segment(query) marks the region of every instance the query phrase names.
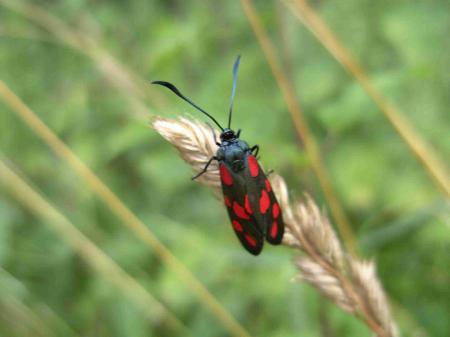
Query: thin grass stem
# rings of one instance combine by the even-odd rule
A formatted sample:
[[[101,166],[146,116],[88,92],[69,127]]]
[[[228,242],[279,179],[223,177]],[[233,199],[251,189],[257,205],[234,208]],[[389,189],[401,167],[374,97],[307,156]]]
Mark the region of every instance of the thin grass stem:
[[[110,188],[103,183],[87,165],[71,151],[69,147],[63,143],[33,111],[27,106],[0,80],[0,95],[6,103],[33,131],[37,135],[67,164],[90,186],[94,192],[111,211],[114,214],[123,222],[123,224],[152,249],[155,253],[180,279],[180,283],[184,283],[210,311],[227,331],[233,336],[250,336],[249,334],[196,277],[192,273],[179,259],[174,256],[166,246],[162,244],[143,222],[112,192]]]
[[[68,337],[79,337],[75,332],[62,317],[55,312],[45,303],[41,302],[34,303],[32,307],[26,303],[29,297],[33,297],[26,285],[21,281],[0,266],[0,283],[2,291],[2,296],[5,301],[5,295],[13,301],[18,303],[27,310],[32,313],[33,317],[31,319],[40,321],[39,325],[45,323],[51,327],[56,327],[51,331],[56,330],[61,332],[63,331],[64,335]],[[16,295],[16,289],[20,289],[19,295]],[[53,336],[49,333],[46,333],[45,336]],[[9,285],[13,285],[14,288],[10,287]]]
[[[327,172],[322,161],[317,144],[310,130],[292,85],[284,72],[272,45],[251,0],[241,0],[241,4],[264,54],[274,76],[285,100],[297,133],[304,145],[307,154],[311,162],[312,167],[317,177],[333,216],[337,224],[338,230],[344,242],[350,253],[356,254],[356,245],[350,223],[344,211],[339,202]]]
[[[5,292],[2,292],[2,296],[0,298],[0,322],[8,326],[19,335],[32,335],[38,337],[55,337],[56,335],[55,331],[50,328],[33,310],[22,301],[20,299]],[[20,320],[20,324],[16,323]]]
[[[180,332],[187,333],[187,330],[181,321],[175,316],[162,304],[157,300],[141,285],[131,276],[124,271],[121,267],[104,253],[91,241],[83,234],[61,213],[56,209],[33,189],[22,179],[9,168],[5,161],[0,159],[0,180],[18,200],[22,204],[29,209],[39,217],[46,221],[57,234],[61,238],[69,245],[100,275],[110,282],[143,310],[148,318],[153,324],[158,325],[165,321],[174,330]]]
[[[163,96],[151,88],[146,81],[135,74],[110,53],[106,49],[102,48],[96,40],[87,35],[72,28],[62,20],[47,11],[38,5],[26,2],[11,0],[0,0],[0,4],[11,10],[16,12],[25,17],[52,35],[63,44],[73,49],[90,58],[106,78],[129,103],[136,118],[142,120],[146,120],[149,115],[149,109],[143,100],[146,95],[149,95],[153,104],[157,106],[162,106],[166,103]]]
[[[387,100],[381,92],[375,87],[367,74],[359,63],[343,45],[314,9],[310,6],[306,0],[284,0],[291,11],[333,56],[358,82],[378,107],[386,118],[391,124],[395,130],[407,145],[409,149],[432,179],[436,186],[448,197],[450,197],[450,177],[446,169],[432,147],[426,143],[426,142],[403,115],[399,109]]]
[[[361,260],[343,250],[341,244],[332,227],[327,215],[322,212],[312,198],[306,196],[304,201],[290,202],[289,197],[288,186],[282,177],[273,173],[269,178],[282,210],[285,227],[283,242],[298,254],[295,260],[299,273],[299,278],[308,282],[341,308],[361,320],[379,337],[398,337],[398,331],[395,323],[391,316],[389,306],[383,289],[378,279],[374,262]],[[202,164],[217,151],[217,146],[210,135],[211,131],[205,124],[183,118],[176,119],[154,118],[153,127],[158,132],[177,149],[182,159],[192,167],[194,173],[200,172],[203,168]],[[207,172],[203,174],[199,182],[208,186],[217,192],[220,188],[220,178],[218,170],[218,163],[213,163]]]

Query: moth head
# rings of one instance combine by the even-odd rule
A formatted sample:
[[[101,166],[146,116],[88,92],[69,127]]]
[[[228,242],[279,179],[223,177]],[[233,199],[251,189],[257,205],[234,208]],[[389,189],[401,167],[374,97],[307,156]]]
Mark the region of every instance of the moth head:
[[[237,137],[234,131],[229,128],[225,128],[222,133],[221,132],[220,138],[222,142],[225,141],[231,141],[237,138]]]

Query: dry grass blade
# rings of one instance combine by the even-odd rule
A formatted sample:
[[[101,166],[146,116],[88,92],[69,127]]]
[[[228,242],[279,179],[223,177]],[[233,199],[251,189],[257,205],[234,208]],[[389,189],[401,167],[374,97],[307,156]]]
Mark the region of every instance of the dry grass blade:
[[[303,278],[340,307],[345,310],[352,313],[363,321],[374,331],[377,336],[389,337],[396,336],[395,326],[390,315],[390,311],[383,292],[375,273],[360,275],[359,282],[355,280],[352,266],[356,264],[356,258],[344,252],[326,216],[320,212],[317,206],[311,198],[307,197],[305,203],[299,202],[285,205],[282,211],[292,212],[294,216],[286,224],[291,230],[296,241],[305,255],[297,258],[297,265]],[[378,286],[374,292],[374,284]]]
[[[160,242],[143,222],[132,212],[126,206],[65,144],[42,122],[34,112],[30,109],[0,80],[0,95],[11,109],[63,160],[86,182],[104,203],[123,223],[128,228],[140,239],[149,246],[162,261],[179,277],[183,284],[187,286],[210,311],[230,334],[234,336],[249,336],[249,334],[231,315],[197,278],[171,253],[169,249]]]
[[[259,43],[285,100],[297,133],[304,145],[314,171],[317,177],[333,216],[336,221],[339,232],[343,236],[344,243],[351,253],[356,253],[356,246],[350,223],[337,198],[329,177],[321,159],[317,144],[312,135],[297,98],[294,89],[287,76],[283,70],[273,47],[259,17],[258,16],[251,0],[241,0],[241,3]]]
[[[183,324],[158,301],[142,286],[132,277],[104,253],[91,241],[86,237],[62,214],[54,208],[41,196],[28,185],[5,164],[3,160],[0,160],[0,180],[20,202],[38,216],[45,220],[58,235],[65,241],[99,274],[116,287],[128,297],[144,311],[147,317],[153,324],[158,325],[164,322],[176,331],[186,333],[187,331]]]
[[[300,257],[295,261],[300,273],[299,279],[308,282],[342,309],[351,313],[354,313],[355,309],[354,305],[349,299],[342,287],[339,279],[319,264],[314,262],[309,258]]]
[[[174,124],[172,120],[168,119],[159,118],[154,120],[153,126],[165,139],[176,146],[181,157],[192,166],[195,172],[200,172],[210,157],[214,156],[218,148],[214,141],[214,137],[218,138],[218,134],[216,131],[204,124],[196,123],[184,118],[180,118],[177,124]],[[214,188],[218,191],[220,187],[219,174],[219,169],[216,161],[213,161],[210,166],[207,172],[198,178],[199,181]]]
[[[374,318],[380,325],[386,327],[390,336],[394,336],[398,334],[397,328],[391,321],[391,317],[386,298],[380,283],[376,277],[375,264],[371,261],[360,261],[356,259],[350,260],[351,277],[357,291]]]
[[[4,293],[0,298],[0,326],[2,326],[2,331],[4,331],[6,326],[8,330],[13,331],[18,336],[55,337],[56,333],[47,326],[45,324],[30,308],[17,298],[6,293]],[[20,325],[16,323],[20,321]]]
[[[363,321],[378,337],[396,337],[397,333],[383,290],[377,278],[373,264],[360,261],[344,252],[327,216],[321,212],[315,202],[307,195],[304,202],[290,202],[286,183],[280,175],[272,174],[270,178],[274,189],[281,206],[286,227],[283,243],[299,252],[304,253],[296,259],[296,264],[301,274],[301,278],[311,284],[340,307]],[[199,172],[208,159],[215,154],[211,132],[206,125],[181,118],[176,120],[158,118],[153,121],[153,126],[159,133],[176,147],[184,161],[191,165],[195,173]],[[217,190],[220,183],[219,175],[215,170],[206,173],[207,178],[200,182]]]
[[[341,267],[343,263],[343,254],[341,246],[331,226],[327,217],[321,213],[319,209],[312,199],[308,196],[306,196],[306,202],[296,204],[293,210],[295,223],[292,223],[292,227],[297,227],[301,232],[303,239],[311,243],[313,246],[317,254],[320,254],[321,258],[328,263]],[[301,228],[295,225],[301,223]]]
[[[31,3],[13,0],[0,0],[0,4],[22,15],[42,28],[53,36],[62,43],[74,49],[92,59],[97,67],[108,80],[125,98],[129,103],[135,116],[139,119],[144,120],[148,118],[149,110],[143,100],[146,94],[150,94],[152,103],[161,105],[165,99],[161,95],[150,88],[147,82],[137,76],[112,55],[107,50],[103,48],[90,36],[77,31],[68,26],[64,21],[53,15],[40,6]]]
[[[38,326],[46,324],[44,336],[48,337],[56,335],[52,329],[51,332],[45,331],[53,328],[54,328],[68,337],[76,337],[78,336],[62,317],[55,312],[45,303],[40,302],[36,303],[31,306],[27,303],[28,298],[32,296],[27,288],[27,286],[0,266],[0,307],[2,306],[1,302],[7,302],[27,316],[28,316],[27,320],[32,322]],[[2,308],[0,311],[0,321],[7,321],[6,323],[17,325],[15,322],[20,321],[22,326],[22,320],[16,319],[7,313],[7,311]],[[35,335],[37,334],[25,333],[21,335]]]
[[[408,146],[410,150],[416,157],[434,181],[437,186],[448,196],[450,196],[450,177],[445,167],[438,158],[434,151],[420,136],[403,116],[397,107],[392,105],[372,83],[363,68],[349,52],[332,32],[326,24],[308,3],[306,0],[285,0],[292,12],[317,38],[348,72],[352,74],[372,99]]]

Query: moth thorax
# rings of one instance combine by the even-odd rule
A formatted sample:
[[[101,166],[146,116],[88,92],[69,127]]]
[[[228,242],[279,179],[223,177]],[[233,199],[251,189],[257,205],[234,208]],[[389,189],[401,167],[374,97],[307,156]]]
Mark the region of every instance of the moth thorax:
[[[239,172],[244,169],[244,161],[240,159],[236,160],[235,159],[232,163],[232,167],[233,171],[238,172]]]

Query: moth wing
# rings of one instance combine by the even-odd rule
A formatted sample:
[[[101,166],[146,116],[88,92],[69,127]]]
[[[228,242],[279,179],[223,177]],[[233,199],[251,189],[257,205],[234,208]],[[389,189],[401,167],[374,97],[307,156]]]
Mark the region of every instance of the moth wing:
[[[228,167],[226,163],[221,162],[219,165],[224,201],[227,209],[232,226],[239,240],[245,249],[250,253],[257,256],[262,250],[264,241],[263,228],[258,226],[258,224],[250,206],[250,202],[246,185],[244,171],[236,174],[232,169]]]
[[[284,224],[279,204],[276,198],[270,183],[257,160],[252,154],[248,154],[245,159],[245,180],[248,194],[250,197],[250,204],[259,227],[263,228],[263,232],[268,242],[274,245],[280,244],[282,240],[284,232]]]

